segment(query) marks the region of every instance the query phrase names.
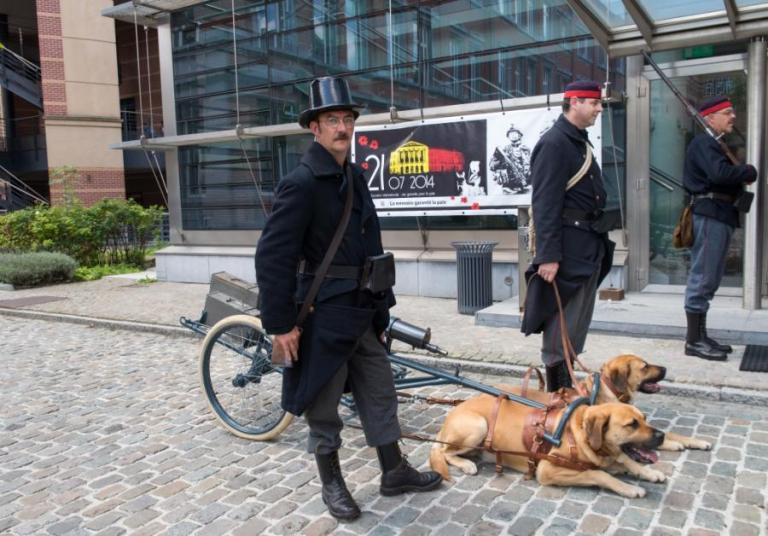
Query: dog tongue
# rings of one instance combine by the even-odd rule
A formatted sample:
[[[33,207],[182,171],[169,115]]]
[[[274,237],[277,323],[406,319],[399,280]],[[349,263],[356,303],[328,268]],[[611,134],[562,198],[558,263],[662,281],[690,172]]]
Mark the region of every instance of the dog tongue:
[[[649,383],[643,383],[641,387],[641,391],[647,394],[651,394],[656,393],[660,391],[660,385],[657,383],[653,383],[647,382]]]
[[[639,463],[648,464],[652,464],[658,462],[658,456],[656,452],[627,444],[626,448],[627,454],[633,459]]]

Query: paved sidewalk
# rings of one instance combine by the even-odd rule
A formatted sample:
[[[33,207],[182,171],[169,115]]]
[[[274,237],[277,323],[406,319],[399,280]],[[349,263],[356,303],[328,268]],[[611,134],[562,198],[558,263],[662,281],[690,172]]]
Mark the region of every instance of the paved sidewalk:
[[[13,291],[0,291],[0,314],[36,317],[47,313],[46,318],[60,320],[66,315],[73,315],[68,319],[93,324],[110,325],[110,321],[131,323],[116,326],[134,330],[189,334],[177,323],[180,316],[197,319],[201,313],[209,285],[162,282],[145,283],[135,277],[110,277],[95,281]],[[684,355],[682,340],[610,335],[596,333],[590,335],[582,359],[588,367],[595,368],[618,353],[634,353],[668,368],[666,388],[669,393],[718,400],[768,405],[768,374],[738,371],[745,346],[737,346],[727,362],[715,363]],[[456,300],[400,296],[392,314],[418,326],[432,328],[432,342],[444,348],[450,355],[472,369],[498,373],[519,373],[519,366],[539,365],[540,335],[525,337],[515,328],[480,326],[475,324],[474,316],[458,315]],[[52,299],[45,303],[25,304],[17,300],[35,300]],[[411,351],[406,346],[398,345],[397,351]]]
[[[124,535],[252,536],[257,535],[440,535],[581,536],[605,534],[628,536],[758,536],[765,533],[768,462],[768,412],[766,408],[661,396],[640,396],[639,405],[655,427],[707,439],[715,445],[712,451],[661,452],[658,467],[668,478],[661,484],[620,477],[648,492],[643,499],[627,499],[593,488],[542,487],[510,469],[497,476],[492,463],[481,463],[478,475],[466,476],[452,470],[455,481],[434,492],[383,498],[378,491],[380,473],[374,450],[366,447],[361,430],[348,426],[343,433],[342,467],[351,491],[365,513],[356,523],[340,524],[330,517],[319,495],[320,485],[312,458],[305,451],[307,429],[302,419],[295,420],[274,442],[250,442],[233,436],[217,425],[200,388],[197,375],[196,340],[153,333],[134,332],[0,315],[0,331],[3,335],[0,374],[4,403],[0,406],[0,533],[11,536]],[[400,417],[405,430],[433,436],[438,429],[448,408],[417,403],[400,405]],[[415,465],[423,466],[430,445],[407,440],[402,447]],[[449,386],[424,391],[442,397],[460,397],[474,394]],[[128,287],[139,304],[147,288]],[[489,384],[500,378],[472,376]]]

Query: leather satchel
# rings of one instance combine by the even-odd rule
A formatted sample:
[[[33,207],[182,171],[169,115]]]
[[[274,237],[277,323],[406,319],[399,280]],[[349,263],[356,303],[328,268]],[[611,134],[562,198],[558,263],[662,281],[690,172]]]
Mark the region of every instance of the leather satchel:
[[[683,209],[681,213],[677,224],[673,231],[672,240],[672,246],[679,249],[682,248],[690,248],[694,243],[693,229],[692,207],[688,203]]]
[[[354,194],[354,178],[348,165],[346,171],[348,187],[343,214],[331,242],[321,263],[315,274],[313,281],[300,309],[295,325],[301,330],[307,316],[311,310],[316,296],[341,242],[350,219]],[[271,363],[275,366],[290,367],[294,364],[291,356],[286,352],[280,350],[273,346],[271,354]]]

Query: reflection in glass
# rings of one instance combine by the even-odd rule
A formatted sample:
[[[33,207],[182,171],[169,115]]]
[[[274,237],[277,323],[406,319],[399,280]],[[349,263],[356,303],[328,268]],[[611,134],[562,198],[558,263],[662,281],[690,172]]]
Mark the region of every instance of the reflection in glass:
[[[668,88],[659,80],[651,81],[650,153],[650,283],[685,285],[690,264],[689,249],[674,249],[671,244],[671,236],[683,206],[687,200],[682,185],[684,160],[688,144],[700,130]],[[743,162],[745,154],[745,141],[739,133],[746,130],[746,75],[742,72],[730,72],[671,79],[691,102],[697,103],[712,96],[725,94],[731,96],[736,113],[736,131],[728,137],[727,142],[738,158]],[[742,286],[743,232],[738,228],[732,238],[730,249],[726,259],[726,271],[722,282],[723,286]]]
[[[638,0],[640,5],[654,22],[659,22],[664,20],[682,17],[688,17],[703,14],[716,13],[720,12],[725,13],[725,8],[722,0]]]
[[[607,27],[613,29],[624,26],[635,26],[635,23],[625,8],[622,0],[586,0],[586,3],[589,7],[591,12],[597,16],[603,23]]]
[[[297,122],[299,113],[308,106],[307,83],[316,76],[340,75],[349,81],[355,100],[366,105],[365,113],[388,112],[392,106],[404,110],[487,101],[560,92],[573,79],[605,79],[606,56],[564,0],[475,1],[356,1],[332,0],[309,2],[292,0],[262,1],[235,0],[240,121],[244,127]],[[171,14],[171,25],[178,134],[189,134],[231,129],[236,126],[235,56],[233,52],[231,0],[212,0]],[[259,206],[247,184],[252,183],[237,143],[187,147],[179,151],[184,226],[191,229],[260,228]],[[263,174],[271,181],[293,169],[309,137],[301,136],[258,142]],[[496,217],[475,219],[460,217],[443,219],[422,218],[423,226],[477,225],[509,227],[515,218]],[[624,90],[623,59],[611,63],[612,90]],[[416,228],[416,218],[404,218],[401,224]],[[238,216],[230,218],[227,214],[228,205]],[[257,143],[249,140],[249,156]]]

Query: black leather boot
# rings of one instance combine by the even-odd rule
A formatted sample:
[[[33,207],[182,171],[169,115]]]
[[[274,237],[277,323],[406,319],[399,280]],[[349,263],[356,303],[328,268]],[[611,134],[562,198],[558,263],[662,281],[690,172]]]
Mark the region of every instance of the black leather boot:
[[[702,336],[702,330],[703,314],[699,313],[686,312],[687,328],[687,333],[685,347],[685,355],[696,356],[707,360],[716,361],[723,361],[727,360],[727,354],[709,344]]]
[[[707,317],[706,313],[703,313],[700,327],[701,331],[701,338],[711,346],[715,349],[728,354],[733,352],[733,349],[731,345],[721,344],[716,341],[708,336],[707,331]]]
[[[568,371],[567,365],[564,360],[554,365],[545,367],[546,371],[546,384],[548,392],[554,392],[563,387],[572,388],[572,381]]]
[[[340,520],[352,520],[358,518],[361,512],[358,506],[352,497],[345,484],[341,470],[337,451],[329,454],[315,454],[317,464],[322,484],[322,497],[323,501],[328,507],[330,514],[334,517]]]
[[[438,487],[442,481],[442,477],[434,471],[419,472],[410,465],[405,457],[401,453],[397,442],[376,448],[382,471],[380,494],[387,496],[392,496],[411,491],[429,491]]]

